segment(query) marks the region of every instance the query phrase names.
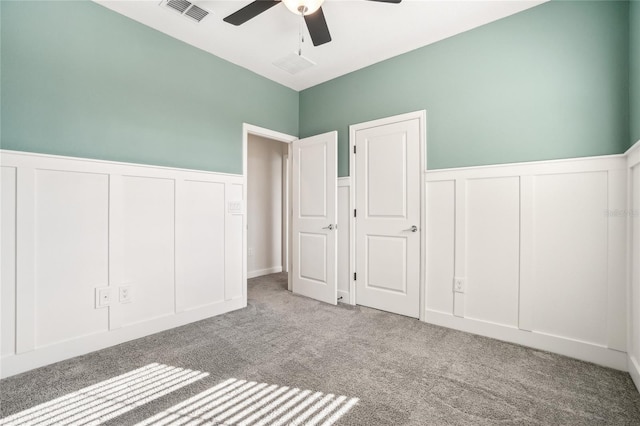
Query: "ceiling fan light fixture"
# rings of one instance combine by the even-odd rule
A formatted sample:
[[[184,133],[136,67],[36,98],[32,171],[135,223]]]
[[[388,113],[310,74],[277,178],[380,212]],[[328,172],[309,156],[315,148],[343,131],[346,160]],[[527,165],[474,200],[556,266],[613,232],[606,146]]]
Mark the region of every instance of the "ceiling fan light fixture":
[[[286,7],[293,13],[297,15],[303,14],[304,16],[312,14],[318,10],[321,6],[325,0],[282,0]]]

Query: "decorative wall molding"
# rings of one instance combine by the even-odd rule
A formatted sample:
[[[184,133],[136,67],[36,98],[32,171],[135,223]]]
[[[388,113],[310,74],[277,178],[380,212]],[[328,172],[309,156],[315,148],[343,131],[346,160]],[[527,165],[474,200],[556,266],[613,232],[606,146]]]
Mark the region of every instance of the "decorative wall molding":
[[[246,306],[246,275],[243,268],[245,217],[243,176],[200,171],[0,150],[2,173],[2,216],[15,218],[2,223],[2,309],[1,372],[3,377]],[[96,288],[108,288],[111,301],[108,307],[96,308]],[[120,286],[131,286],[132,300],[120,302]]]
[[[616,214],[627,207],[626,155],[609,156],[430,171],[425,174],[427,206],[438,206],[427,210],[427,276],[426,317],[429,322],[554,352],[619,369],[626,370],[626,253],[627,221]],[[454,276],[465,280],[465,292],[454,292],[452,286]]]
[[[625,353],[599,346],[563,337],[539,333],[533,333],[515,328],[472,319],[462,318],[448,314],[430,311],[426,315],[426,322],[437,325],[488,337],[533,348],[552,352],[616,369],[627,371],[627,358]]]
[[[628,149],[624,155],[627,157],[628,163],[628,167],[631,168],[639,164],[640,162],[640,140],[639,140]]]
[[[2,378],[11,376],[43,366],[123,343],[160,332],[246,307],[246,302],[239,298],[226,302],[221,302],[213,304],[176,315],[158,318],[130,326],[109,331],[110,332],[85,336],[27,352],[2,358]]]
[[[139,175],[145,175],[141,170],[147,170],[148,174],[152,176],[161,175],[166,172],[170,175],[177,173],[187,173],[192,177],[197,175],[206,176],[213,176],[233,178],[242,178],[242,175],[216,172],[192,169],[176,168],[143,164],[102,160],[96,159],[47,154],[0,149],[0,161],[3,166],[7,162],[14,164],[19,164],[24,167],[46,164],[42,161],[54,160],[59,164],[71,169],[82,171],[90,172],[94,171],[98,173],[110,170],[116,166],[120,166],[128,168],[128,170],[138,170]]]
[[[246,279],[243,266],[245,227],[244,203],[240,203],[240,211],[230,211],[230,201],[243,201],[244,176],[0,150],[2,173],[2,262],[2,378],[17,373],[246,306]],[[626,272],[632,240],[629,236],[631,219],[616,221],[616,212],[631,209],[634,195],[628,174],[640,161],[640,143],[622,155],[428,171],[424,173],[427,225],[425,321],[549,351],[628,371],[640,389],[639,354],[627,353],[627,325],[631,320]],[[52,265],[86,251],[72,245],[88,243],[74,224],[78,219],[107,232],[108,247],[97,246],[89,239],[89,258],[104,266],[101,255],[107,249],[108,269],[99,271],[104,280],[70,283],[62,270],[55,272],[51,282],[70,292],[73,306],[83,306],[97,325],[87,333],[75,334],[72,326],[67,333],[53,335],[50,330],[39,329],[55,311],[65,312],[66,305],[43,310],[37,305],[43,278],[39,269],[49,257]],[[135,251],[147,233],[130,240],[146,220],[160,220],[159,228],[167,231],[158,245],[172,265],[168,290],[157,300],[138,300],[128,305],[117,303],[103,310],[93,310],[93,288],[103,285],[114,289],[130,281],[127,275],[136,272],[142,281],[132,283],[135,290],[144,290],[145,265],[144,250]],[[540,293],[540,278],[549,276],[547,247],[564,244],[560,257],[569,252],[584,266],[586,276],[567,274],[562,287]],[[492,253],[503,262],[515,243],[517,265],[501,265],[501,271],[516,271],[515,275],[501,275],[490,285],[479,279],[482,271],[479,253]],[[339,255],[348,264],[348,283],[338,290],[343,302],[356,303],[351,292],[353,230],[348,227],[347,237],[339,246]],[[350,218],[351,178],[339,178],[339,216]],[[211,267],[209,257],[189,263],[188,258],[202,247],[225,254],[221,264]],[[495,212],[482,210],[476,200],[497,191],[505,203]],[[559,314],[558,306],[570,306],[578,321],[556,321],[557,330],[541,319]],[[517,293],[516,305],[503,301],[489,312],[484,302]],[[453,275],[463,275],[467,288],[465,293],[452,293]],[[562,237],[581,234],[582,227],[597,237],[587,243]],[[194,209],[212,214],[217,220],[194,224]],[[151,218],[143,206],[149,202],[158,203],[160,213]],[[562,261],[553,273],[570,269]],[[82,203],[86,194],[100,202]],[[143,204],[135,201],[142,196],[149,197]],[[70,212],[74,221],[62,223]],[[517,232],[507,226],[517,222]],[[169,308],[153,311],[158,304]],[[221,230],[225,238],[213,238]],[[573,211],[576,201],[582,209]],[[134,292],[136,298],[147,293]]]
[[[479,166],[431,170],[426,172],[426,181],[433,181],[450,180],[453,178],[465,178],[502,177],[569,173],[573,171],[585,172],[592,171],[620,169],[626,160],[628,154],[620,154],[618,155],[612,155],[551,160]]]
[[[620,214],[626,218],[627,224],[626,259],[628,267],[625,269],[628,286],[626,295],[628,311],[627,321],[628,325],[627,341],[628,353],[628,370],[636,386],[640,390],[640,334],[640,201],[640,141],[638,141],[626,152],[627,160],[626,180],[628,189],[626,207]]]

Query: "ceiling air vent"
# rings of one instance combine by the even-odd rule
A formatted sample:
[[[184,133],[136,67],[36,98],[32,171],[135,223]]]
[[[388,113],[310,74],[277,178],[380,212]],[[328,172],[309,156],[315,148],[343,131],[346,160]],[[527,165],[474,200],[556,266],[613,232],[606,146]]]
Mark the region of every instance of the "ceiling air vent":
[[[208,11],[186,0],[163,0],[160,4],[165,7],[175,11],[188,18],[197,22],[201,22],[209,13]]]
[[[205,10],[195,5],[190,6],[184,14],[199,22],[207,16],[210,13]]]
[[[315,65],[315,63],[303,56],[295,52],[294,52],[274,62],[273,65],[293,75],[298,73]]]

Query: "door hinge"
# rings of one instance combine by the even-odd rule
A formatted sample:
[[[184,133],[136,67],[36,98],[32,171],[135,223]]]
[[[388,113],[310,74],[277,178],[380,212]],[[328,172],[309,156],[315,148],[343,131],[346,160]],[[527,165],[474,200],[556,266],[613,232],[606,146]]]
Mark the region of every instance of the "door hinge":
[[[356,154],[356,147],[354,144],[353,149],[353,153]]]
[[[357,280],[357,273],[354,272],[354,279],[353,277],[354,281]]]
[[[354,209],[354,218],[357,217],[357,211],[358,210]]]

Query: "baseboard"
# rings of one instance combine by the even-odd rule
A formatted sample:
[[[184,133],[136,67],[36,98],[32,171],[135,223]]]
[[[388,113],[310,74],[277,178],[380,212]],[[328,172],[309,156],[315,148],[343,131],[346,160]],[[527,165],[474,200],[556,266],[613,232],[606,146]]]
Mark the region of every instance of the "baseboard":
[[[349,295],[349,291],[339,290],[337,292],[338,298],[339,303],[342,303],[349,304],[349,299],[350,301]]]
[[[632,356],[628,356],[628,370],[635,385],[639,392],[640,392],[640,365],[636,359]]]
[[[276,266],[269,268],[256,270],[247,272],[247,277],[248,279],[255,278],[257,277],[275,273],[279,273],[283,270],[282,266]]]
[[[117,329],[102,333],[85,336],[80,338],[37,349],[33,351],[8,356],[0,360],[0,378],[4,378],[47,365],[75,357],[123,343],[214,316],[246,307],[246,300],[243,296],[235,299],[217,303],[191,310]]]
[[[531,332],[497,324],[480,321],[427,310],[425,316],[425,321],[429,323],[517,344],[551,352],[623,371],[628,371],[627,353],[607,348],[603,346],[535,332]]]

